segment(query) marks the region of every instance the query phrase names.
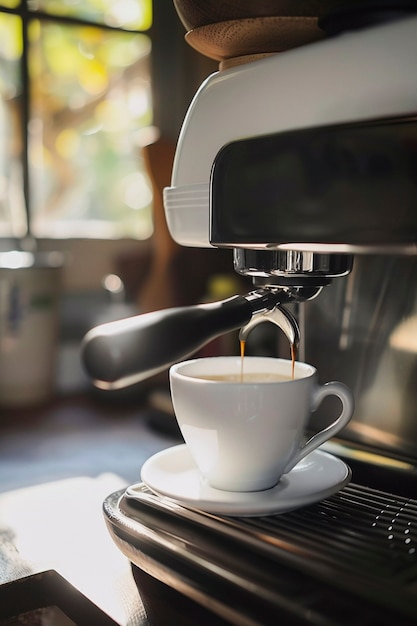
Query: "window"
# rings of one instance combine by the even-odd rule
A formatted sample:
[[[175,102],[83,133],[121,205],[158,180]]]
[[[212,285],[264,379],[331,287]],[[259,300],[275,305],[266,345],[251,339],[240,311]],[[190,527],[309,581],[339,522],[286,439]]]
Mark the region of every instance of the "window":
[[[152,8],[150,0],[0,0],[0,237],[22,237],[29,231],[35,238],[148,238],[152,232],[152,193],[141,156],[141,146],[149,140],[153,124],[150,70]]]

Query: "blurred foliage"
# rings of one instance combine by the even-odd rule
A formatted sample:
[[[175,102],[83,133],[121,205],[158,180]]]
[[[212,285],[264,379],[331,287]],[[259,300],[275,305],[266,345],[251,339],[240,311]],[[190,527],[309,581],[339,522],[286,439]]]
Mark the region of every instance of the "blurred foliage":
[[[31,206],[33,213],[31,221],[36,236],[130,236],[145,238],[152,233],[152,195],[140,151],[140,132],[152,125],[152,105],[149,61],[152,42],[147,34],[120,30],[110,30],[90,25],[79,25],[32,17],[28,23],[28,61],[30,89],[29,152]],[[13,124],[19,123],[20,63],[22,52],[22,24],[19,16],[0,13],[0,97],[14,111]],[[128,0],[113,2],[103,0],[75,1],[55,1],[39,0],[30,4],[31,8],[67,15],[99,16],[107,23],[109,13],[128,15],[127,8],[140,10],[140,20],[136,14],[136,26],[149,27],[151,19],[151,2]],[[7,121],[2,129],[0,119],[0,134],[7,133]]]
[[[19,6],[20,2],[20,0],[2,0],[0,3],[0,8],[2,7],[11,8],[15,8]]]
[[[3,97],[14,97],[16,94],[17,85],[19,81],[19,64],[22,52],[23,45],[21,19],[13,15],[0,13],[0,92]]]
[[[39,10],[44,11],[51,15],[81,18],[85,20],[127,29],[146,31],[151,27],[152,21],[152,2],[149,0],[32,0],[29,4],[33,10]]]

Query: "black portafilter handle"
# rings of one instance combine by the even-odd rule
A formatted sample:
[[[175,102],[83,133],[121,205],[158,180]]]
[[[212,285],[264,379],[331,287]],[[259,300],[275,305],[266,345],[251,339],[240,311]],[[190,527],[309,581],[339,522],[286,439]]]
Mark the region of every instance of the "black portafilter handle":
[[[284,293],[261,288],[245,296],[238,295],[219,302],[173,308],[144,314],[100,325],[90,330],[83,339],[81,350],[84,367],[96,386],[103,389],[112,389],[123,388],[146,379],[166,369],[174,363],[186,358],[213,339],[227,332],[244,327],[252,318],[255,313],[274,309],[286,298]]]

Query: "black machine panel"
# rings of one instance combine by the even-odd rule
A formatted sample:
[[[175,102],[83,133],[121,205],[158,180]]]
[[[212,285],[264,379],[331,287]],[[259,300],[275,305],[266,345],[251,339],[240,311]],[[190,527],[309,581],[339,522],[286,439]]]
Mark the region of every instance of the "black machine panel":
[[[417,244],[417,120],[408,118],[400,120],[310,128],[239,140],[226,145],[219,153],[214,164],[211,179],[211,241],[213,245],[238,247],[246,244],[272,248],[281,244],[301,243],[342,244],[361,247],[410,246]]]

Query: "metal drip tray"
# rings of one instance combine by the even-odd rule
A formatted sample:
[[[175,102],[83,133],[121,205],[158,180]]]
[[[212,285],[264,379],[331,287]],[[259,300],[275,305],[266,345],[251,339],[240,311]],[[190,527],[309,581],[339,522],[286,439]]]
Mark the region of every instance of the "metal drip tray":
[[[109,530],[115,542],[132,563],[145,572],[208,609],[228,623],[243,626],[289,624],[380,626],[398,623],[404,626],[417,624],[417,500],[351,483],[336,494],[321,502],[286,514],[253,518],[222,517],[186,509],[166,499],[153,495],[144,485],[137,500],[127,499],[122,491],[113,494],[104,501],[104,511]]]

